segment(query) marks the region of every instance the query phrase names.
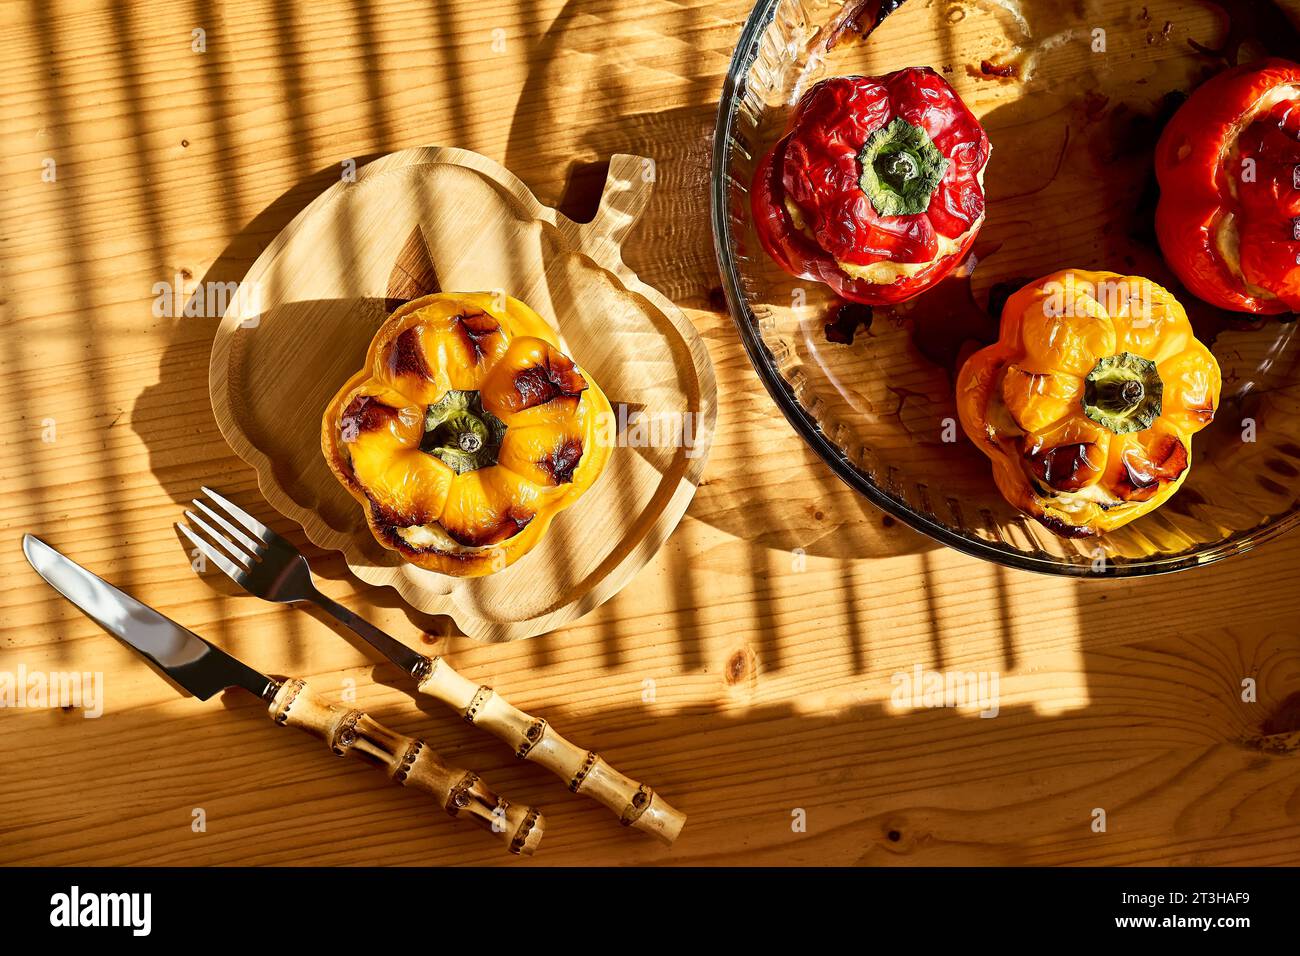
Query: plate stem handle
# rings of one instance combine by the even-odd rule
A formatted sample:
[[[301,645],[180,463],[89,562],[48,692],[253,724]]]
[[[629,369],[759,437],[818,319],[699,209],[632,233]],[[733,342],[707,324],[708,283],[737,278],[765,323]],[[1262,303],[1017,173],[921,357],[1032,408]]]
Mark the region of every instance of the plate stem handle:
[[[576,244],[597,262],[615,268],[622,264],[621,245],[645,209],[655,185],[658,172],[655,162],[650,158],[627,154],[613,154],[610,159],[608,170],[597,211],[589,223],[575,224]]]

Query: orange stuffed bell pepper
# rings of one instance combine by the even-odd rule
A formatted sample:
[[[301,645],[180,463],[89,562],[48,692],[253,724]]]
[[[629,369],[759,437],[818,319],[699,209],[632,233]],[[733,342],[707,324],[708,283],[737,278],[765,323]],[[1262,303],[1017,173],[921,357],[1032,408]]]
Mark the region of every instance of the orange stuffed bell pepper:
[[[1192,435],[1213,420],[1220,394],[1220,372],[1214,356],[1195,338],[1183,308],[1166,290],[1144,278],[1067,269],[1024,287],[1009,298],[1002,312],[999,341],[971,355],[959,373],[956,389],[959,416],[967,436],[992,460],[996,484],[1007,501],[1062,537],[1085,537],[1113,530],[1162,505],[1189,475]]]
[[[322,421],[322,450],[333,473],[363,506],[370,529],[380,543],[420,567],[456,576],[480,576],[505,568],[534,547],[555,515],[575,501],[597,480],[610,455],[609,402],[594,381],[561,351],[556,333],[519,299],[482,293],[464,294],[440,293],[414,300],[398,308],[375,334],[363,368],[342,387],[327,408]]]
[[[1277,58],[1229,69],[1198,87],[1165,127],[1155,152],[1155,166],[1161,193],[1156,215],[1156,230],[1165,261],[1194,295],[1221,308],[1248,313],[1275,314],[1300,310],[1300,65]]]

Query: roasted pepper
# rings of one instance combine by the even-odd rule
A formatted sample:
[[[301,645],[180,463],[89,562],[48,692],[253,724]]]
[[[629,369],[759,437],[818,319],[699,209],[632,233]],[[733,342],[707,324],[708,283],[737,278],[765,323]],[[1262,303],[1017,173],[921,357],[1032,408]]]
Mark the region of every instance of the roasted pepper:
[[[606,433],[611,407],[596,383],[562,352],[556,333],[523,302],[503,295],[438,293],[404,304],[383,323],[371,343],[364,367],[341,388],[327,408],[322,423],[322,450],[333,473],[364,507],[368,524],[378,542],[420,567],[456,576],[479,576],[500,570],[516,561],[539,541],[553,517],[583,494],[600,475],[612,450]]]
[[[872,305],[894,304],[912,297],[944,278],[967,254],[985,217],[983,176],[991,148],[982,127],[946,81],[929,68],[910,67],[881,77],[847,76],[824,80],[808,91],[797,104],[788,131],[758,164],[750,196],[756,229],[765,251],[793,276],[825,282],[843,298]]]
[[[1166,262],[1194,295],[1221,308],[1242,312],[1270,314],[1300,310],[1300,65],[1277,58],[1229,69],[1198,87],[1165,127],[1157,146],[1154,163],[1161,193],[1156,215],[1157,234]]]
[[[973,354],[962,366],[956,385],[957,408],[965,433],[992,461],[996,484],[1008,502],[1063,537],[1083,537],[1113,530],[1162,505],[1187,478],[1191,460],[1191,436],[1213,420],[1222,384],[1217,361],[1195,337],[1183,308],[1171,294],[1148,279],[1067,269],[1025,286],[1009,298],[1002,312],[999,341]]]

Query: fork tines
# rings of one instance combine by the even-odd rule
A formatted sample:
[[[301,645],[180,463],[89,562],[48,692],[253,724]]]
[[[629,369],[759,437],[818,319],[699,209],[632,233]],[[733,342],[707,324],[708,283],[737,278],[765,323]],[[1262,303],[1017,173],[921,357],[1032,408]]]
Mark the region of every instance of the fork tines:
[[[238,583],[246,584],[247,572],[272,549],[290,549],[288,543],[275,532],[217,492],[205,486],[201,490],[214,503],[215,507],[200,498],[193,499],[193,504],[211,523],[188,509],[184,512],[189,522],[204,534],[198,534],[185,524],[177,523],[176,527],[200,552]]]

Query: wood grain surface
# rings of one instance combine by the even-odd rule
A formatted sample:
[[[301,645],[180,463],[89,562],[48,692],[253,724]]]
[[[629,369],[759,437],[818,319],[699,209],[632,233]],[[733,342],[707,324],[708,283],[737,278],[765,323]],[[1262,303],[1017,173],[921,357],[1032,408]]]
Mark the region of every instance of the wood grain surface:
[[[103,672],[104,715],[28,707],[0,711],[0,863],[111,864],[1143,864],[1300,864],[1300,649],[1296,638],[1298,536],[1195,572],[1135,581],[1069,581],[1011,572],[937,547],[855,498],[795,437],[752,373],[721,304],[706,214],[709,144],[723,72],[749,3],[730,0],[346,3],[51,2],[0,5],[0,224],[0,384],[6,416],[0,489],[0,670]],[[218,317],[154,315],[155,283],[237,280],[291,217],[340,176],[340,164],[426,143],[467,147],[505,164],[545,202],[578,219],[590,216],[611,153],[653,156],[658,189],[624,250],[629,266],[683,308],[705,338],[718,376],[719,423],[705,479],[683,522],[654,560],[613,600],[565,629],[532,640],[486,646],[449,634],[447,621],[406,611],[391,591],[358,585],[337,554],[320,553],[258,497],[252,472],[222,442],[208,401],[207,368]],[[513,802],[542,807],[549,825],[537,857],[516,861],[424,799],[267,722],[260,701],[233,693],[206,703],[184,698],[36,578],[18,548],[29,530],[260,669],[303,676],[329,701],[348,700],[401,733],[423,738],[450,762],[478,771]],[[202,483],[216,486],[307,550],[327,593],[593,748],[689,815],[674,847],[635,833],[435,704],[415,705],[396,672],[310,614],[241,596],[215,569],[197,575],[170,526]],[[896,677],[916,669],[997,673],[999,715],[895,704]],[[206,51],[192,52],[192,30],[205,30]],[[1242,701],[1244,679],[1256,681],[1257,701]]]

